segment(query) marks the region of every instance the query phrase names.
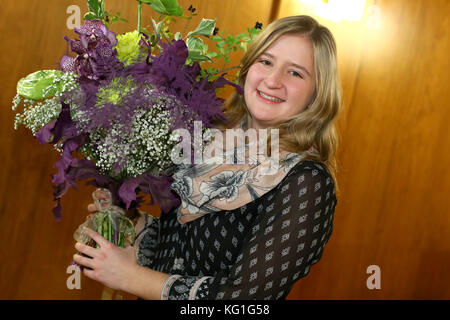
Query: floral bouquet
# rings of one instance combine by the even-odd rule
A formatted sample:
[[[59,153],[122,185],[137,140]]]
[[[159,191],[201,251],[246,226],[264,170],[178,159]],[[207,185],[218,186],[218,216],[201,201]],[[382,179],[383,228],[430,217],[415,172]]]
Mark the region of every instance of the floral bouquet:
[[[203,63],[222,58],[229,62],[228,54],[238,48],[245,50],[247,45],[258,32],[258,28],[252,28],[237,36],[218,34],[214,20],[203,19],[195,30],[188,33],[184,40],[180,32],[173,34],[168,27],[175,17],[181,17],[189,22],[194,15],[195,8],[189,7],[190,17],[183,17],[183,11],[176,0],[138,0],[138,25],[137,30],[116,36],[107,26],[119,18],[105,11],[104,0],[88,0],[89,11],[85,16],[85,24],[74,29],[79,39],[65,38],[71,52],[62,57],[59,70],[46,70],[34,72],[18,82],[13,111],[22,103],[24,110],[16,114],[15,127],[22,124],[29,128],[41,144],[50,142],[62,155],[55,165],[58,171],[53,177],[55,206],[53,212],[56,219],[60,219],[62,210],[60,200],[70,187],[76,188],[78,181],[89,179],[88,183],[98,188],[92,195],[100,211],[85,223],[116,245],[124,246],[125,239],[132,243],[134,235],[133,223],[125,215],[126,210],[138,208],[143,200],[139,193],[150,195],[151,203],[156,202],[164,213],[179,204],[179,199],[170,191],[171,175],[175,165],[170,154],[181,139],[175,133],[175,129],[185,129],[192,133],[195,121],[200,121],[205,129],[212,127],[214,120],[223,118],[221,107],[223,102],[216,94],[217,89],[227,84],[240,88],[234,83],[228,80],[216,69],[202,67]],[[151,20],[153,32],[141,27],[141,4],[147,4],[161,14],[158,20]],[[201,37],[209,37],[216,42],[217,51],[210,51]],[[87,243],[79,229],[75,234],[76,240]]]

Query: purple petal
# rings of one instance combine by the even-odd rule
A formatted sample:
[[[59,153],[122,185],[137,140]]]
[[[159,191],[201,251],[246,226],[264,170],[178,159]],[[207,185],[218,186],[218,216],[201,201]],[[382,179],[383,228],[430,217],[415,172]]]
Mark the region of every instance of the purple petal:
[[[146,193],[151,195],[151,203],[156,202],[161,209],[164,213],[168,213],[171,209],[180,205],[180,199],[174,195],[170,188],[173,179],[169,176],[156,177],[149,174],[144,174],[139,177],[141,182],[139,186],[142,192]]]
[[[57,201],[57,204],[55,206],[52,210],[54,216],[57,221],[60,222],[61,220],[61,216],[62,208],[60,203],[60,199],[58,197]]]
[[[136,200],[136,194],[135,189],[139,186],[139,182],[138,179],[134,178],[127,178],[122,184],[120,188],[119,189],[118,194],[119,196],[125,204],[127,209],[131,208],[130,207],[131,202]]]
[[[57,119],[55,119],[45,125],[37,132],[35,136],[38,140],[40,144],[43,144],[49,142],[51,137],[51,132],[54,128],[55,125],[57,121]]]
[[[64,72],[75,72],[76,70],[75,64],[76,60],[76,58],[64,55],[61,60],[60,63],[61,70]]]

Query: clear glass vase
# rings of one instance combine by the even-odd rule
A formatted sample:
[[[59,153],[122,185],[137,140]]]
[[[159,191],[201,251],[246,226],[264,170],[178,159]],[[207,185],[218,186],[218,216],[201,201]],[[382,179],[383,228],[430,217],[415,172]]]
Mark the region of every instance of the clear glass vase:
[[[86,227],[91,229],[102,235],[105,239],[118,246],[125,248],[126,244],[131,245],[134,243],[135,233],[134,223],[127,217],[125,209],[119,207],[112,204],[112,199],[111,192],[107,189],[98,189],[93,192],[94,202],[97,208],[97,212],[94,214],[88,217],[86,221],[78,227],[73,236],[76,241],[95,247],[99,246],[88,236],[83,232]]]

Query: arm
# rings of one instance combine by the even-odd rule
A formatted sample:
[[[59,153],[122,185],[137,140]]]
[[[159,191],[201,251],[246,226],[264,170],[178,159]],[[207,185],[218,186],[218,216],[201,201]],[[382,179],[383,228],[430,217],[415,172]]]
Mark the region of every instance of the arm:
[[[289,292],[294,283],[308,274],[311,266],[319,261],[322,255],[323,249],[331,234],[333,217],[336,201],[332,179],[326,171],[309,161],[291,174],[275,189],[258,210],[258,217],[252,230],[242,248],[241,253],[235,262],[226,273],[219,274],[213,277],[184,276],[176,275],[171,276],[166,286],[167,299],[276,299],[284,298]]]

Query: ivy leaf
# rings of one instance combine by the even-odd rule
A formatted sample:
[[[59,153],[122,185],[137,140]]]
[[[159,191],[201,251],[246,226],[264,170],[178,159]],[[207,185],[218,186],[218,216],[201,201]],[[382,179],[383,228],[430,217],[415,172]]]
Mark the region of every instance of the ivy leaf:
[[[201,53],[203,52],[196,50],[191,50],[193,51],[189,51],[189,53],[188,58],[189,58],[193,61],[208,61],[213,62],[209,57]]]
[[[177,0],[138,0],[149,5],[156,11],[159,13],[166,15],[173,16],[182,16],[183,12],[182,7],[179,5]]]
[[[204,47],[204,43],[202,40],[202,39],[194,37],[190,37],[187,39],[187,43],[186,43],[189,50],[190,52],[191,50],[203,52]]]
[[[209,19],[202,19],[202,20],[195,30],[189,33],[188,36],[188,37],[192,36],[197,35],[209,36],[212,35],[216,24],[216,19],[213,20]]]

